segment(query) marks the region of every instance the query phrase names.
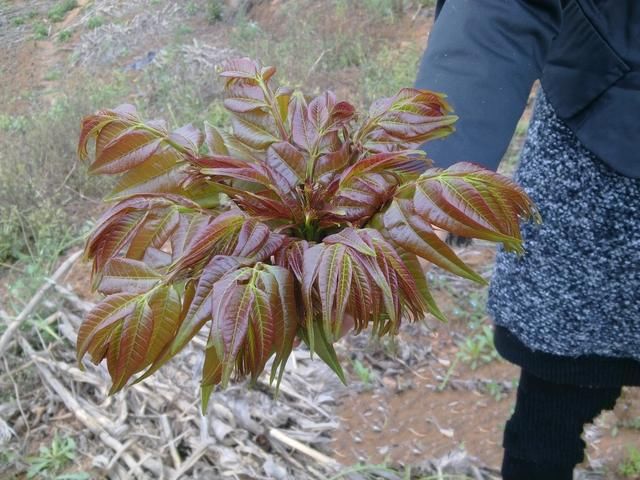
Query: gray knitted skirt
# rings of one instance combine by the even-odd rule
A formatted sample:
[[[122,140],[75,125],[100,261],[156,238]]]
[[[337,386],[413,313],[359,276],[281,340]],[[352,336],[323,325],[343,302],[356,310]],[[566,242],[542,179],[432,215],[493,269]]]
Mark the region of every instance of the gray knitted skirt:
[[[528,223],[521,226],[526,253],[522,256],[499,251],[489,294],[488,309],[499,330],[507,331],[512,338],[532,351],[572,358],[587,355],[628,360],[635,364],[640,360],[640,180],[622,176],[608,167],[583,146],[568,127],[558,117],[542,92],[538,97],[534,113],[515,178],[537,204],[543,219],[543,225]]]

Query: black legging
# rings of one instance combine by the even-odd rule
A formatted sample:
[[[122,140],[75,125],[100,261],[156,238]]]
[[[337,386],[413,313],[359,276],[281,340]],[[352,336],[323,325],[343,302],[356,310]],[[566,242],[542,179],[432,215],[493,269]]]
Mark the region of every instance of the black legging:
[[[621,392],[621,387],[613,388],[595,388],[556,384],[541,379],[522,370],[517,395],[517,401],[514,414],[506,425],[503,445],[505,449],[502,471],[503,480],[571,480],[574,467],[583,460],[585,444],[581,437],[584,425],[590,422],[603,410],[612,409]]]

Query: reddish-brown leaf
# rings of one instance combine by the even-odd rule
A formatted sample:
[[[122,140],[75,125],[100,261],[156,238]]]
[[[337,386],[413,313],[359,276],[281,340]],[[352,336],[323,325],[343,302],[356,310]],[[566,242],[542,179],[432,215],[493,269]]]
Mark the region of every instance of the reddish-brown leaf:
[[[185,179],[186,175],[183,168],[186,164],[174,149],[166,149],[157,152],[139,165],[126,172],[119,180],[106,200],[118,200],[136,194],[161,193],[171,193],[178,194],[183,193],[182,183]]]
[[[120,173],[129,170],[142,163],[154,154],[160,145],[162,139],[150,132],[143,130],[131,130],[126,131],[115,138],[105,145],[90,168],[90,173],[99,174],[111,174]]]
[[[127,258],[111,258],[106,265],[97,290],[105,294],[124,293],[135,293],[140,294],[148,291],[161,280],[162,276],[151,268],[147,266],[144,262]]]
[[[174,131],[168,136],[168,140],[179,146],[181,150],[187,150],[193,154],[197,154],[200,146],[203,142],[204,138],[201,131],[191,124],[188,124]]]
[[[261,110],[267,108],[268,105],[265,101],[264,92],[259,86],[253,85],[232,85],[227,90],[224,102],[225,107],[232,112],[239,113],[244,113],[256,110]]]
[[[431,226],[413,211],[413,202],[409,200],[394,200],[389,206],[383,216],[384,227],[389,236],[398,246],[431,262],[452,273],[484,284],[484,279],[473,271],[469,266],[464,263],[446,243],[439,238]]]
[[[507,250],[522,251],[519,231],[519,219],[538,218],[538,214],[528,196],[514,183],[505,177],[470,163],[459,163],[446,170],[434,169],[425,172],[416,183],[414,199],[414,209],[425,220],[457,235],[503,243]]]
[[[203,135],[193,124],[171,131],[163,121],[142,121],[130,105],[102,111],[84,118],[77,151],[82,159],[93,156],[92,172],[122,175],[110,198],[120,200],[105,213],[88,239],[86,253],[94,262],[94,280],[107,296],[87,317],[78,334],[78,357],[89,353],[94,363],[105,359],[113,382],[112,392],[121,389],[135,373],[146,370],[136,381],[148,377],[176,354],[209,322],[210,326],[202,374],[203,409],[215,385],[225,386],[232,376],[257,378],[273,356],[271,380],[280,380],[296,336],[345,380],[332,343],[350,329],[358,332],[370,326],[373,335],[396,334],[402,321],[422,319],[429,312],[444,319],[430,292],[418,256],[469,279],[480,280],[433,231],[433,224],[457,234],[502,242],[508,250],[521,251],[519,221],[537,214],[528,197],[510,180],[470,164],[459,164],[446,170],[430,169],[431,161],[415,150],[424,142],[452,133],[455,119],[443,95],[418,89],[406,88],[394,96],[374,102],[367,117],[358,116],[350,103],[338,101],[332,92],[321,93],[307,103],[303,94],[274,84],[275,69],[244,58],[225,61],[219,71],[226,80],[224,105],[231,112],[233,132],[205,125],[206,156],[202,154]],[[90,141],[95,141],[95,155],[89,152]]]
[[[292,188],[304,182],[306,178],[307,164],[306,159],[300,151],[288,142],[279,142],[271,145],[267,151],[266,162],[271,168],[285,178]]]
[[[110,345],[116,342],[120,343],[115,358],[115,367],[111,374],[113,382],[110,392],[111,395],[124,387],[131,376],[145,367],[145,361],[153,331],[154,323],[152,311],[146,301],[136,302],[136,307],[132,313],[123,319],[120,337],[111,339]]]
[[[270,145],[279,141],[277,130],[273,117],[266,113],[257,110],[241,114],[238,113],[232,117],[232,123],[234,135],[238,140],[254,150],[265,151]]]
[[[240,79],[254,79],[257,77],[259,70],[257,63],[250,59],[245,57],[246,58],[236,58],[225,61],[221,66],[219,74],[222,77],[227,78],[227,82]]]
[[[138,295],[130,293],[120,293],[107,297],[93,308],[89,313],[79,329],[77,343],[77,358],[79,362],[87,351],[95,336],[101,331],[109,327],[128,315],[133,312]]]
[[[424,152],[410,151],[400,151],[391,153],[382,153],[363,158],[358,161],[353,165],[343,171],[340,180],[340,186],[348,185],[351,180],[367,173],[390,172],[401,174],[416,176],[425,171],[426,168],[431,165],[429,160],[420,156]]]
[[[184,268],[192,268],[201,261],[212,257],[217,254],[226,254],[231,253],[238,233],[246,218],[240,211],[232,211],[221,214],[195,232],[193,238],[189,244],[185,249],[173,268],[174,271],[178,271]]]
[[[148,215],[144,222],[131,238],[126,255],[128,258],[137,259],[143,259],[148,248],[162,248],[171,237],[174,231],[179,224],[180,214],[178,207],[169,207]]]
[[[152,312],[154,322],[153,331],[149,343],[144,363],[144,367],[155,362],[164,349],[174,338],[180,325],[180,316],[181,308],[180,297],[174,287],[166,285],[157,288],[149,300],[149,306]]]
[[[308,108],[306,102],[302,96],[293,96],[289,104],[289,112],[288,116],[291,123],[292,140],[297,146],[309,152],[313,149],[318,139],[318,135],[317,131],[309,118]]]

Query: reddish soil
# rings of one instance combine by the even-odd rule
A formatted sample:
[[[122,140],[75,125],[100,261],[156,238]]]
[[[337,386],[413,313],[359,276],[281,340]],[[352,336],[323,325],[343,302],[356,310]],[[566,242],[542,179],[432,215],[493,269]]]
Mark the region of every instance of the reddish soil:
[[[411,464],[429,458],[442,456],[462,444],[471,455],[491,467],[497,467],[501,459],[502,450],[500,446],[503,426],[512,408],[514,397],[513,393],[498,401],[487,394],[472,390],[448,388],[443,391],[437,389],[441,380],[436,377],[434,370],[443,375],[447,369],[431,366],[416,369],[411,378],[383,377],[384,387],[374,392],[352,392],[344,401],[339,415],[345,426],[334,442],[334,451],[337,457],[347,464],[363,461],[378,463],[388,460],[405,464]],[[510,382],[518,376],[518,369],[505,363],[479,367],[475,372],[463,371],[455,380],[472,380],[482,378]],[[410,382],[411,388],[398,393],[398,385],[404,382]]]
[[[445,325],[434,322],[427,326],[416,326],[400,335],[399,344],[410,350],[429,352],[424,361],[408,368],[396,364],[395,372],[379,368],[380,348],[364,355],[363,363],[380,375],[373,388],[352,389],[343,399],[338,411],[344,426],[336,432],[332,447],[334,456],[346,465],[363,461],[373,463],[390,462],[408,465],[429,458],[437,458],[461,446],[481,463],[491,468],[499,469],[502,457],[501,441],[504,425],[514,408],[519,368],[501,359],[480,366],[474,371],[461,361],[456,365],[443,391],[439,388],[456,356],[459,340],[470,334],[468,325],[462,318],[468,305],[464,298],[476,289],[468,285],[466,289],[434,288],[434,297],[452,323]],[[640,389],[630,388],[625,391],[613,412],[605,412],[591,425],[587,426],[585,437],[589,446],[586,460],[581,467],[604,471],[605,478],[614,478],[629,446],[640,446]],[[479,271],[489,271],[493,260],[492,247],[473,246],[464,253],[465,259]],[[488,392],[486,385],[492,382],[503,385],[502,395],[495,397]],[[351,378],[356,384],[358,378],[354,373]],[[490,324],[486,317],[482,323]]]

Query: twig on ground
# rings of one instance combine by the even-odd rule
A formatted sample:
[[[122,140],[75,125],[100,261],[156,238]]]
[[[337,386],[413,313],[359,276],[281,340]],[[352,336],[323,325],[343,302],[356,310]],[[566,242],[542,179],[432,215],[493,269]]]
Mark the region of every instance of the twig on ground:
[[[44,364],[40,362],[35,362],[41,378],[57,395],[71,413],[105,444],[114,451],[118,452],[124,448],[123,444],[113,437],[105,430],[104,426],[97,422],[79,403],[75,398],[62,384]],[[123,453],[122,458],[130,469],[135,469],[142,474],[139,464],[130,454]],[[17,337],[21,347],[29,357],[35,357],[36,353],[28,342],[23,337]],[[142,464],[157,476],[162,473],[163,468],[158,466],[157,462],[146,461]]]
[[[40,288],[21,312],[8,326],[6,330],[0,338],[0,357],[4,354],[7,347],[15,332],[20,326],[29,316],[38,305],[43,298],[46,292],[51,288],[52,284],[58,281],[69,270],[82,254],[82,251],[76,251],[67,258],[54,273],[50,278],[50,281],[46,281]]]
[[[190,456],[184,461],[179,469],[171,476],[171,480],[177,480],[183,475],[191,469],[206,452],[212,442],[208,442],[206,443],[200,443]]]
[[[162,427],[165,438],[164,437],[165,442],[167,439],[170,453],[173,461],[174,467],[179,470],[182,462],[174,444],[172,431],[166,415],[164,414],[159,417],[160,419],[160,423]]]
[[[23,439],[23,445],[25,444],[31,432],[31,429],[28,420],[24,411],[21,403],[19,389],[12,375],[7,362],[6,358],[3,358],[4,365],[11,382],[13,386],[16,399],[16,403],[19,410],[27,431]]]
[[[339,467],[341,464],[334,459],[288,436],[280,430],[273,428],[269,429],[269,436],[274,439],[308,456],[322,464],[331,467]]]

